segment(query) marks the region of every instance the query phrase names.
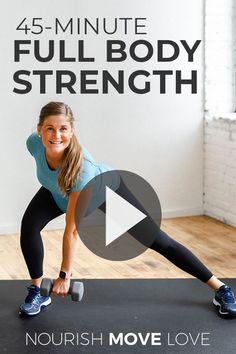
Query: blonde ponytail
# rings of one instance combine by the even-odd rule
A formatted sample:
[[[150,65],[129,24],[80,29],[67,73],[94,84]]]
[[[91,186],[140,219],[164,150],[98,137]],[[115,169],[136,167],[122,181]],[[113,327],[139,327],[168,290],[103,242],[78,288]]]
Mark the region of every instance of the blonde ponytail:
[[[82,170],[82,163],[83,159],[81,146],[80,145],[75,135],[73,135],[71,139],[71,141],[69,145],[65,150],[60,170],[58,177],[58,181],[59,187],[61,191],[64,195],[67,195],[74,184],[78,178]]]

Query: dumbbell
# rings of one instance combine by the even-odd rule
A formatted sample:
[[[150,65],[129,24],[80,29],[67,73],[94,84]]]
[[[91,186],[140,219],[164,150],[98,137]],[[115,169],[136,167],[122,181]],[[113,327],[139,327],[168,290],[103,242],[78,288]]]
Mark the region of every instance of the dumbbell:
[[[71,284],[71,285],[68,292],[71,296],[72,301],[81,301],[83,296],[84,290],[84,284],[81,282],[76,281]],[[40,288],[40,292],[42,296],[50,296],[53,286],[53,280],[49,278],[43,278]]]

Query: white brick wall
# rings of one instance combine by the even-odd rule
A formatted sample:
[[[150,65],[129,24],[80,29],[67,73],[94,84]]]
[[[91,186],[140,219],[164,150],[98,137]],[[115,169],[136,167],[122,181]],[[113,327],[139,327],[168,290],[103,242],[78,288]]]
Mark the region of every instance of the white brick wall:
[[[236,34],[235,27],[236,23],[235,16],[235,1],[231,0],[205,0],[205,113],[205,119],[204,160],[205,164],[204,175],[204,213],[226,223],[236,226],[236,119],[236,114],[231,114],[231,119],[227,119],[228,112],[235,112],[235,84],[236,80],[235,73],[235,68],[236,58],[235,51],[236,47],[235,42]]]
[[[236,120],[217,118],[218,119],[208,120],[205,123],[205,143],[204,154],[205,158],[204,193],[204,209],[206,214],[216,218],[226,223],[236,226]]]

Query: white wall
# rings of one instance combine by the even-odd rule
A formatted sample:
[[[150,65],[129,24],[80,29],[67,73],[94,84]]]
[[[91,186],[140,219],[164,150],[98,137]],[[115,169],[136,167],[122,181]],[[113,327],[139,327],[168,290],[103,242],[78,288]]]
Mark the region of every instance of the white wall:
[[[236,16],[236,5],[234,0],[205,0],[205,61],[206,65],[205,72],[205,83],[206,87],[205,96],[205,107],[208,119],[214,116],[221,116],[235,111],[236,105],[235,95],[236,91],[235,85],[236,81],[236,34],[235,30]]]
[[[0,141],[1,151],[0,163],[1,167],[0,183],[1,193],[0,233],[17,232],[24,209],[39,186],[35,176],[34,162],[25,147],[25,139],[36,125],[39,110],[41,106],[51,100],[64,100],[72,107],[77,117],[77,130],[82,142],[98,160],[107,162],[117,168],[134,171],[148,180],[158,193],[165,216],[176,216],[202,213],[203,139],[203,71],[203,44],[196,52],[194,63],[187,63],[186,56],[183,52],[174,63],[157,63],[155,58],[145,63],[137,63],[131,60],[114,65],[104,64],[102,48],[107,37],[103,35],[97,36],[92,35],[78,37],[85,40],[89,54],[95,53],[98,59],[95,64],[81,64],[77,63],[61,64],[57,62],[38,64],[31,55],[20,63],[13,63],[13,39],[40,39],[32,34],[26,35],[14,29],[24,17],[43,17],[49,25],[56,16],[62,19],[73,17],[101,18],[128,17],[147,17],[147,25],[148,35],[144,38],[155,45],[157,39],[169,39],[179,42],[182,38],[191,43],[198,39],[202,39],[203,27],[203,1],[197,0],[150,0],[145,2],[138,0],[109,0],[91,1],[71,0],[67,2],[60,0],[35,2],[31,0],[24,0],[15,1],[9,0],[1,11],[1,78],[0,82],[1,98],[1,120],[2,132]],[[109,95],[73,95],[67,92],[56,96],[54,84],[50,81],[47,94],[39,94],[37,88],[37,79],[33,80],[34,89],[30,94],[18,95],[12,92],[13,86],[12,74],[20,68],[30,70],[43,69],[70,69],[76,72],[87,66],[90,69],[106,69],[112,72],[123,69],[127,74],[141,68],[148,71],[165,69],[182,71],[188,77],[191,70],[198,70],[198,94],[192,96],[188,87],[183,89],[183,94],[177,96],[174,91],[174,80],[170,80],[167,94],[159,95],[158,79],[151,79],[153,88],[149,94],[139,95],[127,91],[123,96],[111,91]],[[77,36],[64,35],[59,38],[47,32],[39,38],[71,40],[71,52]],[[128,43],[141,38],[133,35],[127,36],[120,33],[111,38],[124,40]]]

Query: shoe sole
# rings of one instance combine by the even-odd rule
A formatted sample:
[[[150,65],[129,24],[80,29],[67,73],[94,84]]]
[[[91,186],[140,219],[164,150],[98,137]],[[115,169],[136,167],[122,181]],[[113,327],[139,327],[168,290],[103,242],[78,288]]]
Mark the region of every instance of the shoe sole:
[[[33,316],[39,314],[41,312],[41,308],[44,307],[45,307],[51,304],[52,301],[50,296],[49,299],[40,305],[39,310],[35,312],[32,313],[28,313],[23,311],[19,311],[19,315],[22,316]]]
[[[217,306],[218,311],[222,316],[227,317],[236,317],[236,313],[235,315],[233,315],[228,312],[223,312],[221,309],[221,305],[214,297],[213,299],[213,303],[216,308]]]

